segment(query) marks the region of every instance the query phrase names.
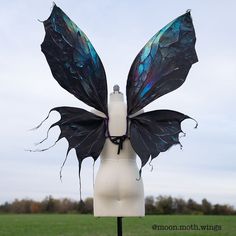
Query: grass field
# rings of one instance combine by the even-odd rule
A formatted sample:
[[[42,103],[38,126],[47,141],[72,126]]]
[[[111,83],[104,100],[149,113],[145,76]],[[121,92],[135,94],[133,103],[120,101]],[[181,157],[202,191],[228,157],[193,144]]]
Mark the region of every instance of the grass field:
[[[116,218],[96,218],[90,215],[62,214],[47,214],[23,215],[10,214],[6,215],[0,215],[0,236],[116,236]],[[236,216],[175,216],[177,215],[170,216],[164,215],[166,216],[147,216],[143,218],[123,218],[123,236],[128,236],[165,235],[178,236],[182,235],[199,236],[203,235],[210,236],[212,235],[217,236],[236,236]],[[154,230],[152,225],[160,225],[170,227],[173,225],[184,225],[184,227],[195,227],[195,230]],[[196,227],[204,226],[208,225],[209,230],[196,230]],[[220,225],[221,230],[215,231],[211,228],[215,225]]]

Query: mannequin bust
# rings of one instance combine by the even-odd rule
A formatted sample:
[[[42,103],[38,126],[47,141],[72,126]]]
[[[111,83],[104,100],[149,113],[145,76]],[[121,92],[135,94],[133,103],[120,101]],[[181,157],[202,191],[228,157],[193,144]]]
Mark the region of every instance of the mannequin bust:
[[[109,138],[107,138],[102,152],[100,156],[101,160],[98,172],[96,176],[94,188],[94,216],[114,216],[118,217],[127,216],[145,216],[144,201],[144,191],[142,178],[139,179],[139,172],[136,160],[136,155],[130,143],[129,139],[125,139],[122,149],[118,155],[117,152],[118,146],[112,143]],[[127,108],[124,99],[123,94],[119,92],[119,86],[114,86],[114,92],[110,94],[110,100],[108,108],[109,120],[109,130],[111,136],[123,136],[126,132],[126,124]]]

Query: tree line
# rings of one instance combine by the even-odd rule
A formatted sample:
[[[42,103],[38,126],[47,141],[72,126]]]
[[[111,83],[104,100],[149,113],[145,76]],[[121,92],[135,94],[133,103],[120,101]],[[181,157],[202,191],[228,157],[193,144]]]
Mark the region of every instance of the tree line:
[[[226,204],[220,205],[222,204],[214,204],[210,203],[206,198],[202,199],[201,203],[198,203],[192,199],[191,198],[187,200],[187,201],[181,198],[174,198],[170,196],[159,196],[155,198],[152,196],[147,196],[145,199],[145,206],[146,214],[194,214],[215,215],[236,215],[236,211],[233,206]]]
[[[146,215],[171,214],[193,214],[216,215],[236,215],[236,211],[233,206],[225,204],[214,204],[210,203],[207,199],[203,199],[200,204],[192,199],[185,200],[181,198],[174,198],[170,196],[160,196],[156,197],[150,196],[145,197],[145,209]],[[56,199],[51,196],[48,196],[41,201],[37,201],[30,199],[24,199],[20,200],[16,199],[10,203],[6,202],[0,206],[0,213],[15,213],[19,214],[26,213],[68,213],[93,214],[93,198],[89,197],[82,201],[76,201],[66,198],[60,199]]]

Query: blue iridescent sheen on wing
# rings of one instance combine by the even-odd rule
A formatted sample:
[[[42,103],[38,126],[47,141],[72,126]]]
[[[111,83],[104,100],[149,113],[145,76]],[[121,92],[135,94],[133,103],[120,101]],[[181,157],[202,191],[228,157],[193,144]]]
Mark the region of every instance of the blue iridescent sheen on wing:
[[[46,34],[43,42],[41,46],[42,51],[45,55],[54,77],[61,86],[83,102],[101,111],[107,115],[107,85],[105,72],[101,61],[93,46],[87,37],[65,13],[58,7],[54,5],[51,15],[44,23]]]
[[[151,102],[159,97],[176,89],[181,86],[184,82],[190,69],[192,64],[198,61],[195,49],[195,42],[196,40],[195,33],[190,13],[189,11],[168,24],[152,37],[136,57],[131,67],[128,77],[126,89],[128,110],[128,115],[133,114],[141,109]]]

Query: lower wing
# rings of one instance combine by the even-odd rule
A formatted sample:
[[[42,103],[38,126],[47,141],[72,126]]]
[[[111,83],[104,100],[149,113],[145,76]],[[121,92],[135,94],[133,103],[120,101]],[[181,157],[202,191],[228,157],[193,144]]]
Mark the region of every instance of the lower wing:
[[[57,140],[53,146],[61,139],[64,138],[68,141],[68,148],[66,156],[67,156],[71,149],[75,149],[77,157],[79,164],[79,174],[81,170],[81,165],[83,160],[88,157],[92,157],[96,161],[100,154],[103,148],[105,141],[106,127],[106,123],[105,118],[96,115],[83,109],[71,107],[57,107],[50,110],[49,114],[53,111],[59,112],[61,119],[55,123],[51,125],[48,131],[55,126],[59,126],[61,132]],[[35,128],[39,128],[44,121],[50,116],[49,116],[38,126]],[[39,142],[41,143],[47,139],[47,138]],[[40,151],[48,150],[44,149]],[[47,135],[48,138],[48,132]]]
[[[143,113],[130,119],[130,138],[131,144],[134,150],[140,158],[142,164],[141,168],[147,163],[150,157],[152,159],[158,156],[160,152],[164,152],[172,146],[176,144],[180,144],[179,138],[179,134],[182,132],[181,127],[181,122],[184,120],[189,118],[192,119],[192,118],[188,116],[178,112],[169,110],[158,110],[154,111]]]

